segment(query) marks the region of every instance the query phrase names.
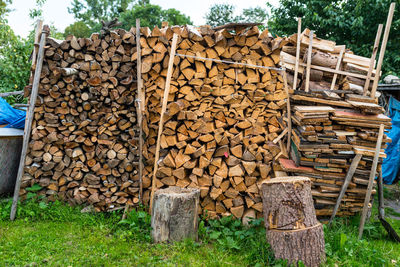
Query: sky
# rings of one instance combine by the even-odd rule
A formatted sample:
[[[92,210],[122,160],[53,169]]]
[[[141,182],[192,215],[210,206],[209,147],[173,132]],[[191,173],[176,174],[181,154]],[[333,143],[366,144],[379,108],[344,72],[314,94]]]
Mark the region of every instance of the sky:
[[[214,4],[219,4],[228,3],[234,5],[236,9],[236,13],[240,13],[242,9],[259,6],[265,8],[267,0],[183,0],[150,0],[150,3],[160,5],[163,9],[174,8],[189,16],[195,25],[201,25],[206,23],[204,17],[210,7]],[[11,26],[15,33],[25,38],[33,28],[33,22],[29,17],[29,10],[35,7],[35,0],[13,0],[11,7],[13,10],[8,16],[9,25]],[[45,24],[52,24],[60,31],[64,31],[65,27],[74,22],[74,18],[72,14],[69,14],[67,8],[71,6],[71,0],[47,0],[47,1],[43,8],[44,13],[43,16]],[[269,2],[273,5],[277,5],[278,0],[270,0]]]

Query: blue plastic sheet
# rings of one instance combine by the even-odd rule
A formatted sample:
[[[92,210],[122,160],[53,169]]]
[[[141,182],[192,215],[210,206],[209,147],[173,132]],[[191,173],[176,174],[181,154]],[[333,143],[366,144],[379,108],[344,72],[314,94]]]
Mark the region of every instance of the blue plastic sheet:
[[[26,112],[21,110],[15,109],[8,104],[4,99],[0,97],[0,125],[5,124],[7,124],[6,128],[11,128],[24,129],[25,123]]]
[[[389,110],[389,116],[392,120],[392,128],[387,135],[392,139],[392,142],[387,144],[387,148],[385,150],[386,155],[387,153],[387,158],[384,159],[382,167],[382,173],[383,181],[387,184],[392,184],[396,178],[398,173],[400,161],[400,102],[394,98],[390,96],[388,112]]]

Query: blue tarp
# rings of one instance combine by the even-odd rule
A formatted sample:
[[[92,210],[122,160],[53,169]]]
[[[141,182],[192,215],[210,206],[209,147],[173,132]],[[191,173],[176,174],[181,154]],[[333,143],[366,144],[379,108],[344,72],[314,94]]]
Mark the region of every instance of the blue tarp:
[[[390,97],[388,110],[389,112],[389,116],[392,120],[392,128],[388,134],[387,133],[388,137],[392,139],[392,142],[387,144],[387,148],[385,150],[387,157],[384,159],[382,167],[382,173],[383,181],[387,184],[392,184],[396,178],[398,173],[400,161],[400,102],[392,97]]]
[[[5,124],[7,124],[6,128],[11,128],[24,129],[25,123],[26,112],[21,110],[15,109],[8,104],[4,99],[0,97],[0,125]]]

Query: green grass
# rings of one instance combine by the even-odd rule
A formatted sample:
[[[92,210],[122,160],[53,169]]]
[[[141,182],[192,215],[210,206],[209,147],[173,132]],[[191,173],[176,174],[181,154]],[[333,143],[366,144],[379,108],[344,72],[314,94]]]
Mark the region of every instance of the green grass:
[[[135,211],[130,213],[127,219],[121,222],[121,212],[103,214],[81,213],[79,207],[70,207],[59,202],[51,203],[35,200],[31,200],[20,204],[16,221],[12,222],[8,221],[11,202],[0,202],[0,266],[148,266],[284,266],[284,262],[275,260],[265,238],[265,231],[262,220],[256,220],[250,228],[243,227],[239,221],[228,218],[219,221],[201,222],[199,229],[199,242],[188,240],[172,244],[152,244],[150,238],[150,218],[144,211]],[[376,208],[372,219],[366,225],[364,237],[360,242],[357,238],[359,217],[336,219],[332,227],[324,226],[327,258],[326,266],[400,266],[400,245],[390,240],[383,228],[375,218]],[[400,221],[391,221],[396,229],[400,231]]]

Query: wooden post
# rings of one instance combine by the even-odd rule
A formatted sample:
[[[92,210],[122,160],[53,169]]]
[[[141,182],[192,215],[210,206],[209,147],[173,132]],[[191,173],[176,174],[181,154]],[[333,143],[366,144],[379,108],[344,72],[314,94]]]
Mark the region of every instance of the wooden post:
[[[290,144],[292,127],[291,116],[291,112],[290,97],[287,80],[287,77],[286,70],[283,71],[283,74],[284,88],[287,95],[287,107],[288,131],[287,151],[288,155],[290,154]]]
[[[382,45],[380,51],[379,57],[376,70],[376,73],[370,96],[371,98],[375,98],[375,94],[377,89],[380,76],[381,69],[385,52],[388,39],[391,25],[396,3],[394,2],[392,3],[391,3],[388,15],[383,38]]]
[[[314,32],[312,31],[310,31],[309,41],[309,45],[307,59],[307,67],[306,72],[307,70],[306,77],[305,92],[307,92],[309,91],[310,77],[311,65],[312,47],[313,36]]]
[[[362,237],[365,222],[368,210],[373,184],[376,174],[376,170],[380,154],[381,147],[384,131],[384,124],[381,124],[379,130],[379,134],[377,140],[375,152],[372,165],[366,194],[360,222],[359,231],[359,239],[363,238]]]
[[[141,57],[140,34],[140,19],[136,19],[136,34],[137,56],[137,102],[136,100],[137,106],[137,112],[139,131],[139,202],[143,204],[143,200],[142,196],[143,192],[143,184],[142,180],[143,172],[143,115],[145,102],[144,95],[142,88],[141,61]]]
[[[174,186],[164,189],[156,190],[154,197],[154,207],[151,214],[152,238],[154,243],[163,242],[180,241],[186,238],[192,238],[197,240],[198,222],[198,210],[199,206],[200,190],[196,188],[182,188]]]
[[[297,36],[296,53],[295,70],[294,75],[293,86],[293,90],[296,90],[297,88],[298,69],[299,65],[300,55],[300,51],[301,41],[300,43],[301,35],[301,17],[298,17],[298,27]]]
[[[43,21],[41,20],[37,20],[36,24],[34,40],[34,48],[32,53],[32,57],[31,72],[30,82],[32,82],[32,73],[35,68],[37,59],[40,38],[43,26]]]
[[[44,48],[46,40],[46,35],[49,33],[43,29],[41,34],[37,60],[36,62],[36,66],[32,88],[30,99],[29,107],[26,115],[24,132],[23,143],[17,178],[15,186],[13,201],[10,216],[10,220],[14,220],[15,218],[17,206],[18,204],[19,194],[23,172],[24,172],[25,159],[27,151],[30,138],[33,116],[38,93],[40,78],[43,62],[44,52]]]
[[[335,69],[338,70],[340,70],[340,67],[343,55],[345,51],[345,46],[343,45],[342,49],[340,51],[339,58],[338,56],[337,64]],[[338,74],[336,72],[333,77],[331,85],[330,90],[334,90],[335,85]]]
[[[156,146],[155,158],[153,172],[152,181],[152,185],[150,201],[150,212],[152,211],[152,207],[154,195],[156,188],[155,184],[156,182],[156,175],[158,168],[159,153],[161,142],[161,135],[163,130],[163,126],[164,114],[166,110],[168,99],[170,88],[171,78],[173,71],[173,65],[175,56],[175,52],[178,38],[178,34],[174,34],[173,36],[170,54],[169,63],[167,71],[167,75],[164,92],[161,112],[159,124],[157,141]]]
[[[329,221],[329,223],[332,223],[333,219],[334,219],[337,212],[341,203],[342,198],[343,198],[349,184],[353,176],[361,158],[362,158],[362,155],[361,154],[357,154],[353,159],[350,167],[346,175],[345,180],[342,186],[339,196],[337,200],[333,211],[331,217]]]
[[[374,47],[372,53],[372,55],[370,59],[370,63],[368,71],[366,80],[363,91],[363,95],[366,96],[367,94],[373,69],[376,56],[379,45],[381,34],[382,34],[383,24],[379,24],[375,40]],[[378,75],[378,73],[374,74],[377,75]]]

